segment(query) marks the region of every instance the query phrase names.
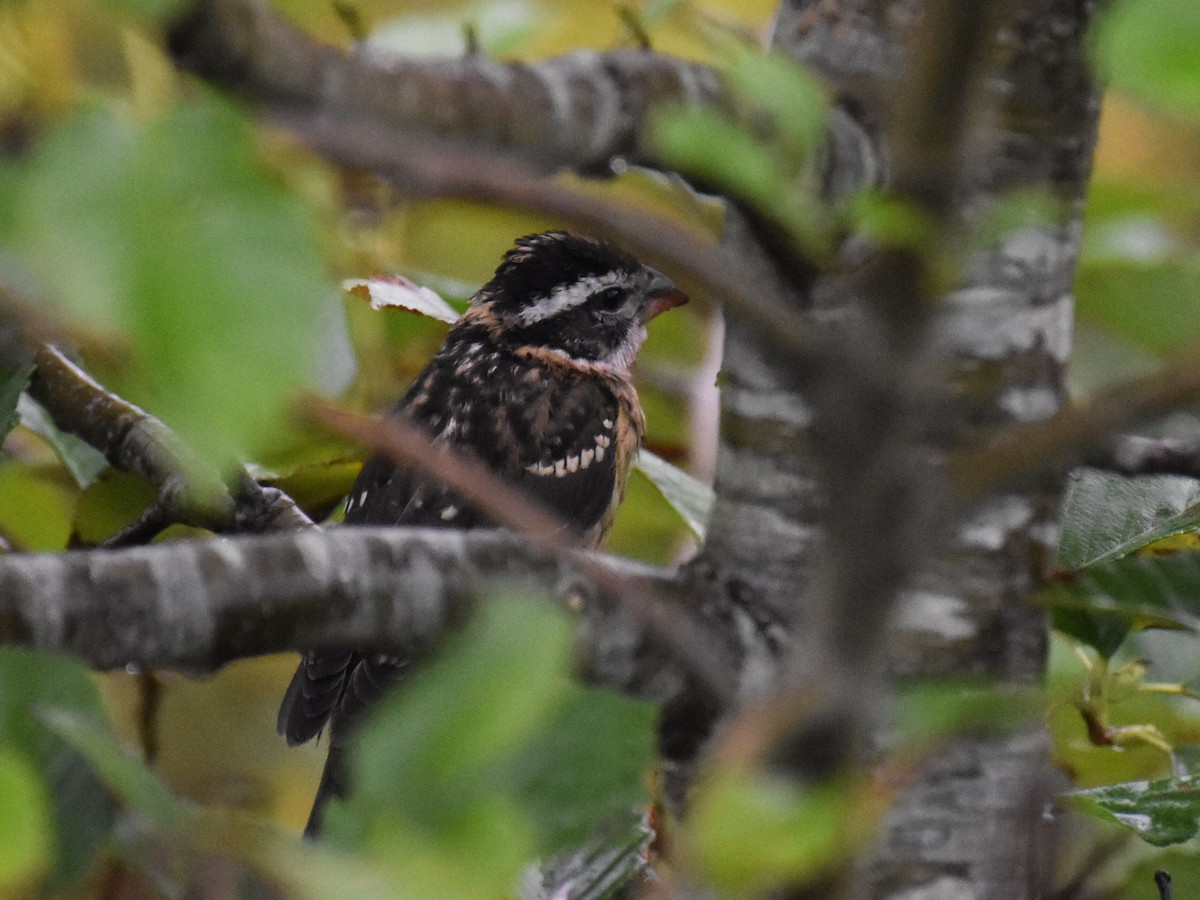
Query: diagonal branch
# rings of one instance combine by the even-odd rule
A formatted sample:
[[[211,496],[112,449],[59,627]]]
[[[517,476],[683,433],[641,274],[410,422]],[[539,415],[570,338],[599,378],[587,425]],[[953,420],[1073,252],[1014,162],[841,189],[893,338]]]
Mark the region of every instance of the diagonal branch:
[[[535,547],[556,557],[566,559],[601,592],[608,596],[696,676],[715,702],[725,707],[733,700],[728,674],[736,668],[723,643],[716,640],[712,633],[696,627],[691,618],[664,616],[661,598],[649,593],[647,585],[622,577],[610,567],[597,564],[591,556],[578,553],[578,543],[573,534],[556,516],[521,493],[475,458],[436,443],[420,426],[392,418],[378,421],[331,407],[310,406],[307,413],[330,430],[358,441],[391,458],[398,465],[426,474],[450,489],[492,521],[530,540]]]
[[[28,393],[47,410],[59,428],[76,435],[101,452],[113,466],[144,478],[157,492],[157,505],[165,518],[219,531],[262,531],[282,528],[312,526],[312,522],[290,499],[275,489],[262,488],[245,473],[233,494],[219,474],[200,458],[162,421],[104,388],[50,344],[38,344],[35,348],[35,366]]]

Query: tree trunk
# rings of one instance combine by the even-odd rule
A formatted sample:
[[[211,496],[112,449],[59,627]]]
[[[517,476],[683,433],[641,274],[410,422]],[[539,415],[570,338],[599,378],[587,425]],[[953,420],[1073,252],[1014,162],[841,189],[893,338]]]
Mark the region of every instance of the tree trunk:
[[[842,156],[859,171],[831,179],[843,185],[882,169],[894,189],[896,173],[949,181],[954,208],[947,217],[960,238],[1014,192],[1036,190],[1054,200],[1058,218],[1024,227],[970,253],[959,287],[944,298],[934,328],[948,359],[945,394],[928,438],[942,454],[985,442],[999,426],[1049,418],[1061,409],[1072,328],[1071,282],[1078,251],[1081,214],[1095,138],[1098,100],[1085,66],[1083,40],[1094,4],[1077,0],[1024,0],[1001,12],[980,43],[978,61],[914,48],[923,40],[955,40],[946,3],[784,0],[776,17],[772,46],[814,67],[834,84],[841,108],[873,139],[866,166],[857,156]],[[854,501],[817,477],[828,468],[812,452],[821,417],[836,414],[734,319],[729,325],[723,374],[723,422],[717,482],[718,501],[706,554],[735,583],[748,586],[799,630],[841,629],[862,645],[873,643],[869,620],[831,625],[826,620],[851,613],[820,606],[829,510]],[[1038,730],[1005,737],[961,738],[938,750],[888,814],[874,852],[844,896],[927,898],[1039,898],[1052,868],[1052,826],[1044,815],[1049,786],[1046,737]],[[989,496],[965,515],[939,523],[952,530],[931,560],[899,584],[884,663],[893,679],[985,676],[1001,684],[1036,685],[1045,669],[1047,622],[1027,598],[1043,583],[1056,540],[1061,478],[1050,478]],[[911,97],[912,87],[968,77],[973,64],[981,67],[975,105],[957,148],[894,146],[898,116],[944,101],[936,89]],[[809,287],[786,284],[818,330],[843,320],[856,292],[828,278]],[[881,702],[868,657],[842,695],[869,712]],[[892,519],[920,519],[919,500],[906,509],[879,509],[859,526],[885,546]],[[912,68],[948,59],[959,71],[912,72]],[[869,471],[874,461],[869,448],[845,465]],[[728,240],[752,253],[746,233],[734,233]],[[813,778],[812,764],[792,759],[794,769]],[[986,3],[973,13],[987,19]],[[828,660],[815,664],[827,676]]]

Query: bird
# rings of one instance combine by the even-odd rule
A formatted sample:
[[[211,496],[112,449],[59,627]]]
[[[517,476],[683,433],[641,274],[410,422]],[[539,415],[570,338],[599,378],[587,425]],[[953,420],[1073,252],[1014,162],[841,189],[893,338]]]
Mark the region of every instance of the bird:
[[[562,230],[521,236],[504,255],[492,278],[472,296],[467,310],[452,327],[435,355],[388,414],[426,430],[435,443],[469,453],[559,519],[585,548],[598,548],[612,524],[645,430],[645,420],[630,369],[645,338],[647,321],[689,299],[671,279],[607,241]],[[277,728],[290,746],[303,744],[329,729],[329,751],[304,835],[318,837],[327,802],[349,790],[342,756],[357,724],[405,675],[414,661],[382,653],[317,649],[305,653],[282,700]],[[467,529],[493,525],[484,516],[429,476],[398,466],[382,454],[367,459],[345,500],[345,525],[408,525]]]

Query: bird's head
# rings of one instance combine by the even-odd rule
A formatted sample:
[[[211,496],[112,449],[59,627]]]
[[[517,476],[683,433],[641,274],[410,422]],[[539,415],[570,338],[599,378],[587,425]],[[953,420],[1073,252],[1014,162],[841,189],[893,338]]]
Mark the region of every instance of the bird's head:
[[[667,277],[607,242],[563,232],[549,232],[523,237],[508,251],[492,278],[477,294],[472,305],[488,307],[506,341],[517,346],[534,346],[566,355],[575,361],[628,369],[645,337],[645,323],[659,313],[686,302],[688,297]]]

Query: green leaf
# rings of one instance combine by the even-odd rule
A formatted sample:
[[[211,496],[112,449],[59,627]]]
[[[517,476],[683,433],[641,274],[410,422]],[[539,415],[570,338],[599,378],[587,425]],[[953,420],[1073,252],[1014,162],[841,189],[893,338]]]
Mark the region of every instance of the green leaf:
[[[1094,47],[1099,66],[1113,87],[1125,91],[1165,111],[1193,117],[1200,116],[1200,6],[1192,0],[1116,0],[1098,18],[1094,31]]]
[[[84,872],[96,851],[108,837],[115,809],[106,791],[74,749],[41,723],[37,712],[52,707],[72,710],[77,715],[100,718],[104,715],[99,696],[86,668],[67,658],[15,648],[0,648],[0,746],[19,753],[26,761],[36,766],[41,781],[50,794],[56,843],[54,852],[55,870],[50,886],[61,888],[67,886]]]
[[[413,876],[414,896],[437,898],[496,896],[506,893],[535,851],[533,828],[511,798],[486,777],[549,717],[566,690],[569,628],[563,617],[543,604],[498,599],[486,603],[464,632],[450,642],[445,651],[418,672],[410,685],[390,696],[365,726],[351,756],[354,789],[345,804],[333,803],[326,816],[326,836],[335,846],[352,847]]]
[[[258,164],[251,128],[234,108],[209,97],[142,126],[94,110],[47,132],[19,169],[13,220],[15,246],[45,286],[79,322],[94,328],[125,331],[133,342],[126,383],[114,387],[164,420],[221,470],[265,444],[286,414],[288,398],[315,374],[318,347],[330,320],[323,313],[335,298],[321,268],[321,255],[310,213]]]
[[[76,507],[72,528],[73,546],[95,546],[111,538],[136,520],[156,499],[154,490],[142,478],[110,468],[83,492]]]
[[[1041,599],[1052,608],[1054,628],[1093,647],[1105,657],[1111,657],[1131,631],[1155,628],[1200,631],[1200,552],[1175,552],[1164,555],[1130,556],[1093,565],[1082,571],[1062,577],[1041,595]]]
[[[187,804],[170,794],[142,760],[127,753],[118,746],[105,726],[101,725],[95,717],[85,716],[67,709],[43,709],[37,717],[53,732],[86,759],[108,788],[128,806],[140,814],[156,829],[168,829],[181,826],[195,816],[195,810]]]
[[[53,840],[50,825],[49,806],[44,787],[33,768],[18,754],[9,749],[0,749],[0,894],[7,896],[34,896],[32,888],[44,873],[51,859]]]
[[[565,688],[562,674],[566,661],[566,627],[564,621],[527,602],[491,601],[447,651],[415,676],[412,683],[390,697],[366,725],[352,756],[355,788],[345,804],[334,803],[326,816],[325,833],[333,845],[355,847],[412,875],[413,897],[454,899],[505,894],[535,851],[532,827],[510,799],[488,782],[484,773],[531,735]]]
[[[638,806],[648,803],[646,776],[655,762],[657,712],[651,705],[602,690],[573,687],[565,704],[539,734],[522,748],[505,772],[497,773],[498,783],[511,784],[522,808],[533,815],[542,853],[553,853],[585,843],[602,825],[638,817]]]
[[[1140,781],[1072,792],[1066,795],[1076,809],[1101,819],[1119,824],[1131,830],[1147,843],[1161,847],[1190,840],[1200,829],[1200,782],[1190,777],[1174,777],[1153,781]]]
[[[259,480],[264,484],[278,488],[290,497],[315,521],[320,522],[330,515],[350,489],[362,466],[361,459],[335,459],[317,463],[300,465],[282,473],[259,476]]]
[[[43,437],[50,445],[80,488],[88,488],[109,465],[103,454],[75,435],[62,431],[55,425],[46,411],[28,396],[23,395],[18,405],[21,425]]]
[[[669,504],[676,510],[700,541],[705,539],[707,522],[714,502],[714,495],[712,489],[677,467],[672,465],[653,453],[643,448],[638,454],[637,466],[662,494]]]
[[[558,857],[541,866],[544,896],[557,897],[569,897],[573,900],[606,900],[615,896],[618,889],[647,868],[647,849],[655,837],[655,832],[643,821],[608,836],[591,842],[581,850]]]
[[[763,54],[756,49],[744,48],[737,49],[735,61],[725,72],[725,78],[732,88],[769,116],[790,145],[789,151],[797,155],[812,151],[825,138],[828,101],[828,89],[816,76],[782,53]]]
[[[850,208],[856,229],[869,239],[882,245],[900,248],[910,248],[925,254],[932,254],[938,234],[934,223],[928,214],[912,203],[899,198],[874,191],[863,191],[854,197]]]
[[[564,676],[569,658],[569,630],[565,619],[543,604],[497,598],[486,603],[466,630],[436,659],[425,665],[405,688],[388,698],[365,728],[354,756],[356,792],[351,803],[362,814],[402,807],[411,819],[433,829],[453,818],[459,808],[456,797],[469,804],[473,799],[472,782],[484,768],[509,754],[531,737],[562,699],[568,687]]]
[[[1063,504],[1063,527],[1056,564],[1060,569],[1073,570],[1127,554],[1164,537],[1200,526],[1200,483],[1194,480],[1171,476],[1128,478],[1090,469],[1080,469],[1071,477]]]
[[[326,836],[337,845],[357,848],[403,872],[423,872],[422,897],[465,897],[504,895],[534,855],[545,855],[590,837],[598,827],[616,828],[622,836],[647,800],[645,773],[653,757],[655,714],[647,704],[575,686],[567,679],[572,630],[562,613],[544,604],[499,597],[486,602],[469,626],[386,702],[362,730],[360,744],[352,752],[354,790],[346,802],[333,804],[326,817]],[[595,879],[618,878],[620,852],[595,870]],[[597,859],[626,843],[623,837],[594,851]]]
[[[657,150],[675,167],[707,180],[767,211],[781,211],[784,199],[790,195],[790,186],[773,155],[752,133],[726,114],[709,109],[685,107],[665,111],[654,123],[652,140]]]
[[[698,787],[683,840],[691,847],[708,882],[729,897],[757,896],[782,883],[809,879],[843,852],[856,827],[867,827],[855,824],[849,792],[834,784],[807,791],[784,779],[737,769],[725,769]]]

